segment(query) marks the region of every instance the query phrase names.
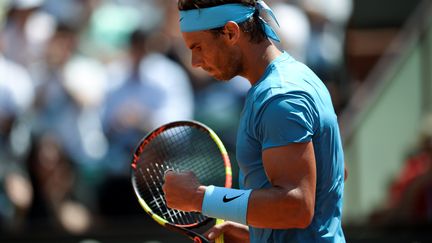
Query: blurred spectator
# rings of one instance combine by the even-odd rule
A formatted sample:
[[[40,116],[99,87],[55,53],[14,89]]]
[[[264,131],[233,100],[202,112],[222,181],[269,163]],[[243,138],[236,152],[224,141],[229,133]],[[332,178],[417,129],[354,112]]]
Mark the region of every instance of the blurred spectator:
[[[29,208],[33,199],[33,190],[26,172],[27,170],[23,161],[25,153],[28,147],[28,141],[26,141],[26,133],[22,130],[20,125],[21,121],[20,117],[24,115],[29,110],[34,98],[34,91],[32,81],[27,71],[21,66],[13,62],[2,55],[3,49],[1,38],[2,32],[0,32],[0,228],[18,229],[23,226]]]
[[[311,24],[311,37],[308,46],[307,63],[313,66],[313,69],[326,81],[331,81],[332,77],[330,72],[334,71],[338,66],[342,65],[343,59],[343,51],[346,25],[351,15],[353,5],[352,0],[333,0],[329,1],[309,0],[301,0],[300,3],[301,7],[305,10],[309,17]]]
[[[105,94],[106,76],[104,67],[97,61],[77,53],[78,37],[76,30],[68,26],[60,24],[51,39],[45,53],[45,61],[44,66],[39,67],[41,75],[38,78],[37,94],[34,112],[34,130],[37,136],[48,131],[54,131],[64,145],[64,148],[68,154],[76,162],[82,165],[86,165],[93,160],[98,160],[103,157],[103,148],[97,148],[89,149],[86,140],[89,136],[98,137],[97,132],[102,132],[98,119],[99,108]],[[104,142],[103,138],[98,141],[100,146],[103,146]],[[87,122],[97,124],[89,126]],[[85,131],[83,129],[91,129],[91,132]]]
[[[105,155],[107,144],[102,129],[99,116],[99,110],[105,91],[106,77],[104,67],[97,61],[79,54],[77,50],[79,33],[73,26],[58,23],[56,30],[50,39],[44,53],[45,62],[38,66],[39,71],[36,100],[31,121],[33,138],[34,138],[32,152],[29,157],[28,161],[34,185],[38,188],[32,217],[38,218],[42,217],[55,219],[66,230],[73,233],[81,233],[86,231],[90,225],[91,216],[89,209],[96,209],[96,199],[93,191],[97,184],[100,162]],[[73,218],[63,216],[70,213],[68,210],[72,210],[82,217]]]
[[[62,1],[54,0],[44,0],[44,4],[40,8],[49,14],[59,22],[62,23],[66,23],[70,26],[72,26],[79,32],[85,31],[89,23],[91,17],[95,9],[97,9],[100,5],[102,0],[60,0]]]
[[[372,222],[379,225],[392,226],[419,224],[426,224],[432,222],[432,114],[425,117],[421,129],[420,137],[418,146],[413,152],[405,161],[401,170],[391,184],[389,193],[389,197],[384,208],[377,211],[372,215]]]
[[[291,1],[284,1],[280,0],[278,1],[272,1],[272,8],[274,13],[277,17],[280,27],[275,29],[281,39],[281,49],[285,50],[292,56],[296,59],[302,62],[306,62],[306,58],[308,43],[311,37],[311,25],[307,15],[306,15],[305,11],[295,4],[289,3]]]
[[[74,188],[76,185],[76,171],[73,166],[73,163],[65,153],[60,140],[59,142],[54,134],[45,133],[39,137],[31,153],[29,168],[31,172],[32,180],[35,190],[35,201],[33,204],[31,218],[32,220],[49,219],[53,224],[49,227],[64,229],[71,233],[82,233],[89,229],[90,223],[90,214],[86,208],[74,198]],[[74,216],[70,218],[71,210],[73,211]],[[74,205],[73,209],[69,205]]]
[[[158,51],[181,65],[186,71],[190,78],[194,91],[198,92],[215,81],[202,69],[193,68],[191,64],[191,51],[186,47],[180,32],[178,23],[179,19],[179,13],[177,9],[177,1],[165,0],[161,0],[157,2],[159,7],[162,11],[164,17],[162,19],[159,27],[152,36],[149,42],[150,49],[151,48]]]
[[[4,45],[4,55],[11,60],[22,65],[32,73],[32,65],[40,61],[40,56],[42,53],[47,40],[52,34],[55,24],[55,20],[49,15],[39,10],[43,3],[43,0],[14,0],[10,2],[10,8],[7,13],[7,17],[2,37]]]
[[[311,30],[310,37],[306,49],[306,63],[325,83],[331,93],[336,112],[339,112],[344,106],[347,101],[350,87],[349,81],[345,74],[344,53],[346,27],[351,15],[353,8],[353,0],[332,0],[328,1],[312,0],[298,0],[300,7],[304,9],[308,16],[311,24]]]
[[[187,74],[181,66],[164,56],[148,49],[147,42],[150,32],[136,29],[130,36],[128,57],[110,65],[110,71],[111,83],[116,84],[107,95],[103,116],[104,129],[109,142],[109,152],[107,157],[106,166],[111,176],[107,178],[107,183],[101,190],[101,206],[106,208],[106,213],[113,214],[122,209],[131,209],[130,204],[136,205],[126,193],[132,193],[129,178],[131,156],[137,144],[146,133],[163,124],[171,121],[189,119],[193,118],[193,94]],[[120,199],[126,200],[125,206],[112,205],[108,202],[115,203],[111,200],[106,200],[114,194]],[[114,191],[114,187],[119,190]]]
[[[128,45],[128,40],[129,36],[137,27],[147,31],[154,29],[160,23],[162,16],[160,10],[154,4],[155,0],[148,0],[144,1],[136,0],[110,0],[100,1],[94,1],[94,5],[86,8],[93,8],[93,13],[89,16],[87,24],[83,34],[80,48],[87,54],[100,60],[106,64],[121,58]]]
[[[116,73],[109,76],[118,79],[110,83],[115,83],[119,86],[113,88],[108,95],[105,103],[104,116],[104,127],[109,139],[111,148],[123,154],[122,158],[128,158],[142,136],[158,126],[170,121],[182,119],[191,119],[193,114],[193,95],[188,77],[183,69],[177,64],[158,53],[153,53],[147,49],[146,43],[149,33],[139,30],[132,32],[130,39],[129,58],[111,65],[111,71]],[[127,172],[129,176],[129,169],[127,164],[127,169],[117,170],[121,174]],[[125,163],[119,160],[119,164],[124,167]],[[110,163],[114,167],[114,163]]]
[[[230,154],[234,155],[235,149],[238,123],[243,106],[244,100],[247,92],[250,87],[250,83],[243,77],[238,76],[226,83],[214,80],[211,84],[196,90],[196,107],[195,118],[211,127],[221,138]],[[234,159],[235,155],[231,158]]]

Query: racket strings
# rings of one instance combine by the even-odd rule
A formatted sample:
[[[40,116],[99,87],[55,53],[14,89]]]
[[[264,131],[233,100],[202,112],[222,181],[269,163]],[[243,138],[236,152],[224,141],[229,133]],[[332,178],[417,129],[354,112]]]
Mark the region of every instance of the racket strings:
[[[179,217],[180,213],[178,211],[174,210],[168,210],[166,206],[166,202],[164,198],[160,188],[154,185],[156,184],[154,180],[153,179],[151,184],[146,180],[144,175],[144,181],[148,188],[156,189],[154,190],[149,190],[149,195],[153,198],[151,199],[147,199],[145,200],[149,202],[149,206],[154,209],[155,213],[157,214],[161,214],[165,217],[163,218],[168,218],[173,222],[179,222],[183,224],[187,224],[187,222],[182,218],[184,217]],[[142,170],[139,171],[143,174]],[[151,175],[150,178],[152,178]]]
[[[190,138],[186,141],[182,141],[188,146],[180,148],[184,150],[182,154],[181,161],[183,161],[180,165],[184,166],[186,169],[193,170],[203,184],[209,184],[208,181],[202,181],[211,178],[224,180],[224,164],[218,162],[222,159],[220,151],[212,139],[209,138],[209,134],[203,132],[197,129],[193,129],[190,127],[180,127],[175,131],[170,131],[175,134],[177,131],[181,138]],[[172,144],[179,144],[175,141],[172,141]],[[220,175],[214,174],[219,171]],[[174,135],[169,137],[174,139]],[[215,182],[215,184],[221,184],[219,183]]]
[[[149,175],[152,180],[153,185],[157,192],[160,197],[153,197],[153,201],[155,201],[155,204],[165,218],[169,218],[173,222],[178,222],[182,224],[190,224],[190,222],[196,222],[196,220],[188,214],[182,211],[167,208],[165,199],[163,196],[164,194],[162,190],[162,184],[159,182],[163,181],[163,175],[165,171],[168,167],[165,169],[157,163],[154,164],[150,164],[150,166],[153,170],[156,180],[154,180],[151,174],[149,169]]]
[[[136,182],[139,194],[149,206],[154,213],[174,224],[187,225],[198,223],[205,221],[208,218],[199,213],[193,213],[170,209],[166,205],[162,189],[164,172],[168,169],[172,169],[176,171],[193,171],[196,175],[202,184],[211,185],[224,186],[225,180],[225,167],[221,153],[215,142],[206,131],[202,131],[196,128],[187,126],[174,127],[164,131],[147,143],[137,161],[137,168],[141,176],[135,177]]]
[[[151,184],[144,178],[147,189],[151,189],[146,191],[145,195],[152,197],[150,198],[146,198],[145,201],[149,202],[149,205],[156,214],[162,215],[167,219],[174,223],[187,225],[197,221],[197,219],[181,211],[176,210],[172,209],[168,209],[166,206],[166,202],[163,196],[163,192],[161,189],[161,185],[158,186],[156,182],[154,181],[152,176],[148,176],[151,178]],[[142,169],[141,172],[142,174]]]
[[[204,184],[219,184],[224,182],[225,168],[223,163],[218,163],[220,162],[214,159],[222,160],[222,156],[219,149],[211,138],[209,138],[209,134],[203,132],[197,129],[185,126],[183,127],[176,127],[168,130],[154,139],[154,148],[157,148],[158,157],[163,159],[163,161],[168,167],[178,171],[187,170],[194,171],[200,180],[207,180],[201,182]],[[212,181],[206,181],[212,178]],[[214,174],[218,172],[220,174]]]
[[[164,216],[164,218],[168,219],[172,222],[185,225],[189,224],[192,222],[196,222],[196,219],[192,217],[186,213],[181,211],[167,208],[165,199],[163,196],[162,186],[159,182],[160,180],[155,181],[152,172],[148,167],[147,172],[148,176],[146,176],[141,168],[139,170],[145,183],[147,188],[151,189],[147,195],[152,197],[144,200],[149,201],[149,206],[154,210],[156,214],[160,214]],[[150,182],[146,179],[146,178],[150,178]]]

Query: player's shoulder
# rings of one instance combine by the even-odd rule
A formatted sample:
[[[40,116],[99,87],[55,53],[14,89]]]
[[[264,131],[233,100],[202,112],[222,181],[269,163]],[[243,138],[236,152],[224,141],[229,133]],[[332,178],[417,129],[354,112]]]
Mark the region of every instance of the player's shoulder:
[[[264,106],[273,100],[278,99],[296,100],[307,99],[312,102],[314,99],[314,94],[313,90],[307,80],[301,77],[284,77],[288,75],[283,75],[276,70],[274,75],[263,82],[257,85],[250,93],[250,98],[253,104],[257,108]]]

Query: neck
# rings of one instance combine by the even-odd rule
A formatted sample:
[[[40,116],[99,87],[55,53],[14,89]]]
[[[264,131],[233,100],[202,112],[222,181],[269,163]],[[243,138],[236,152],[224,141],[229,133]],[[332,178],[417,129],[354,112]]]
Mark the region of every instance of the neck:
[[[281,51],[270,41],[267,40],[257,44],[248,42],[244,44],[247,46],[242,50],[247,50],[243,54],[243,73],[240,75],[249,80],[252,86],[263,76],[266,69],[271,62],[281,54]]]

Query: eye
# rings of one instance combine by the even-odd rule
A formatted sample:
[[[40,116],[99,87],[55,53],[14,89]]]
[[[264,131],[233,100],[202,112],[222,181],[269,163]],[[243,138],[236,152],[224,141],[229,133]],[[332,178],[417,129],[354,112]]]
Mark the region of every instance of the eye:
[[[195,51],[200,52],[202,50],[201,47],[202,46],[196,46],[192,49]]]

